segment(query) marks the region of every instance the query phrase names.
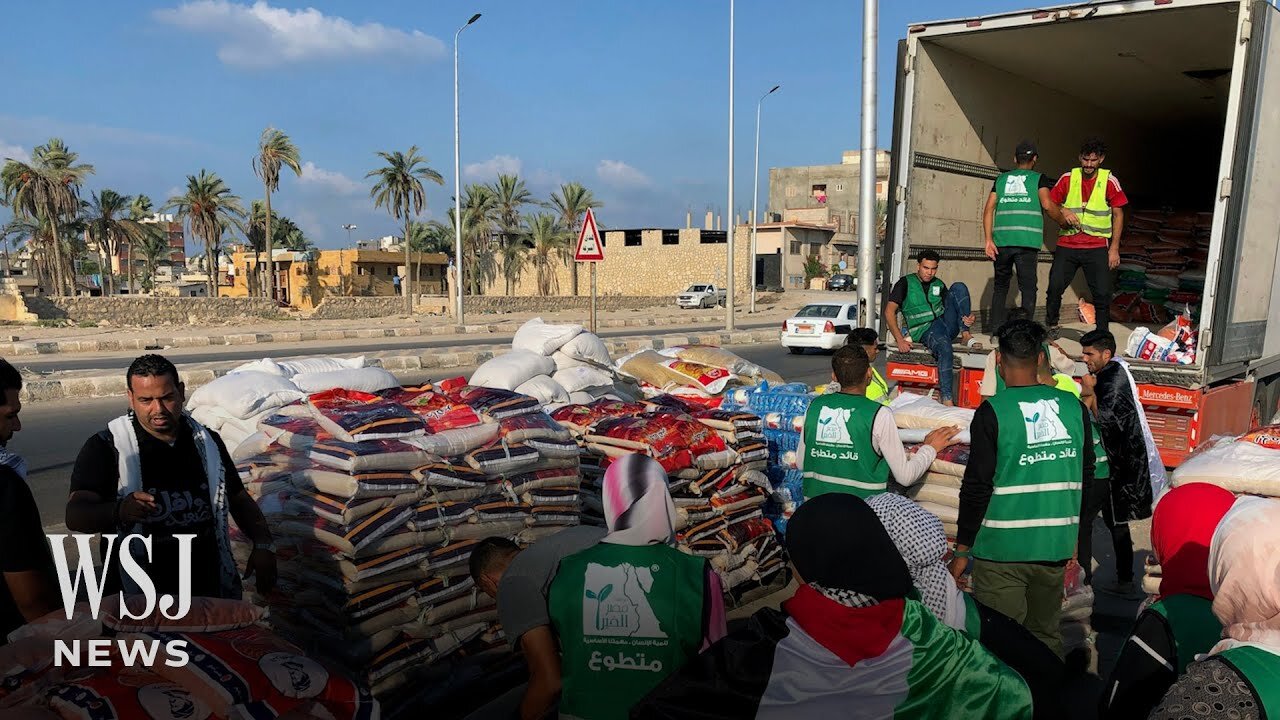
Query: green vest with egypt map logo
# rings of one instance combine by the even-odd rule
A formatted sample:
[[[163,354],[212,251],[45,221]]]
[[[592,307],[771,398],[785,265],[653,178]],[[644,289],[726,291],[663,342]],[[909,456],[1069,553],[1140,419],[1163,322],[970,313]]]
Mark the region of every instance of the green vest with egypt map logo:
[[[583,720],[626,720],[630,708],[696,654],[702,643],[706,561],[666,545],[629,546],[602,542],[593,547],[562,560],[548,595],[548,607],[562,650],[562,687],[559,717]]]

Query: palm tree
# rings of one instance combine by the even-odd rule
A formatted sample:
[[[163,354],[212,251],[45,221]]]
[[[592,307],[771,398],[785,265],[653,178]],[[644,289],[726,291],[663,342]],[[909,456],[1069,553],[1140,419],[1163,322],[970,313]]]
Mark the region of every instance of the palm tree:
[[[49,246],[52,254],[51,263],[54,269],[50,277],[56,293],[65,294],[73,292],[73,277],[69,274],[63,254],[63,244],[59,232],[59,226],[64,220],[77,214],[80,209],[79,189],[86,177],[94,172],[93,165],[77,164],[78,155],[70,150],[60,138],[51,138],[46,144],[34,148],[30,164],[9,157],[0,171],[0,190],[16,216],[34,218],[44,221],[51,234]]]
[[[186,222],[192,234],[204,243],[209,292],[211,297],[217,297],[217,252],[220,247],[223,233],[232,226],[240,226],[245,214],[239,198],[233,194],[218,174],[201,169],[198,175],[188,175],[185,194],[169,198],[165,207],[174,211],[182,221]]]
[[[129,214],[130,219],[137,221],[145,220],[151,217],[153,213],[153,201],[148,195],[142,194],[133,197],[130,203]]]
[[[557,193],[551,195],[551,206],[558,213],[560,225],[570,234],[580,226],[582,217],[589,208],[593,209],[603,207],[603,203],[596,199],[591,191],[576,181],[563,184]],[[561,251],[561,257],[571,268],[571,295],[578,296],[578,279],[577,270],[572,260],[573,247],[567,247]]]
[[[498,197],[488,185],[472,184],[464,188],[463,203],[463,228],[464,254],[468,261],[464,279],[474,296],[481,294],[484,286],[496,276],[496,266],[494,234],[499,212]]]
[[[506,269],[508,259],[518,266],[523,266],[523,241],[519,238],[522,206],[533,203],[534,199],[523,180],[516,175],[500,174],[490,188],[495,198],[497,223],[502,243],[501,254],[504,261],[504,274],[506,281],[506,294],[511,295],[514,279],[519,277],[520,267],[511,272]]]
[[[140,194],[133,199],[129,209],[130,219],[141,223],[153,217],[154,212],[152,198],[144,194]],[[133,283],[133,276],[135,267],[134,250],[135,238],[126,238],[127,255],[126,259],[127,267],[127,279],[130,294],[134,292]],[[139,226],[152,233],[164,234],[163,230],[157,225],[148,223]]]
[[[263,132],[260,138],[258,154],[253,161],[254,173],[263,180],[265,195],[265,250],[267,258],[267,280],[265,287],[267,296],[274,298],[275,277],[272,253],[273,248],[271,201],[271,194],[278,189],[281,169],[287,167],[300,177],[302,173],[299,152],[287,134],[278,129],[268,127]]]
[[[365,177],[376,177],[377,181],[369,194],[374,200],[376,208],[385,208],[396,219],[403,219],[405,226],[405,271],[408,276],[410,269],[409,227],[413,217],[421,213],[427,205],[423,180],[443,185],[444,181],[440,173],[426,165],[427,160],[418,154],[417,145],[410,147],[407,153],[381,151],[377,153],[387,164],[383,167],[372,170]],[[412,313],[412,277],[406,276],[403,290],[407,313]]]
[[[569,243],[568,236],[558,224],[558,218],[550,213],[540,213],[525,217],[524,221],[529,240],[532,244],[533,263],[537,271],[538,293],[543,296],[558,294],[558,282],[552,266],[553,260],[559,257]]]
[[[413,222],[408,229],[409,234],[408,244],[413,253],[419,255],[415,270],[410,274],[416,279],[420,277],[421,265],[421,254],[432,254],[443,253],[449,256],[452,252],[453,237],[451,227],[437,221],[424,222]]]
[[[137,240],[136,246],[143,262],[143,269],[141,282],[142,290],[147,293],[152,293],[154,286],[154,277],[157,267],[163,262],[171,259],[176,250],[169,246],[167,238],[163,233],[150,233]]]
[[[293,252],[306,252],[315,248],[314,244],[305,234],[290,218],[282,216],[278,218],[278,235],[282,247]]]
[[[111,268],[111,258],[117,258],[121,243],[129,243],[130,259],[128,270],[130,292],[132,292],[132,245],[157,228],[139,223],[138,213],[133,212],[135,200],[129,196],[122,195],[110,189],[104,189],[100,192],[92,194],[86,219],[97,242],[103,262],[103,274],[107,285],[105,289],[108,295],[115,294],[115,280]]]

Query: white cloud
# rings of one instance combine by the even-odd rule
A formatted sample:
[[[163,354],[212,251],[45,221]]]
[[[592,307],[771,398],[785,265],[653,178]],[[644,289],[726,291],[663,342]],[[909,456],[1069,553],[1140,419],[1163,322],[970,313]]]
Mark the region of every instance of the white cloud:
[[[30,161],[30,156],[28,152],[24,147],[14,144],[10,144],[0,139],[0,164],[6,159],[13,159],[25,163]]]
[[[345,195],[355,194],[365,187],[340,172],[327,170],[316,166],[313,162],[307,161],[302,166],[302,174],[298,181],[302,184],[327,189]]]
[[[624,162],[605,159],[601,161],[596,169],[597,175],[602,182],[617,187],[626,187],[637,188],[651,186],[651,180],[642,172]]]
[[[416,30],[406,31],[374,23],[355,24],[341,17],[329,16],[314,8],[295,10],[271,6],[263,0],[248,5],[219,0],[193,0],[172,8],[156,10],[154,16],[158,21],[195,33],[211,35],[218,39],[217,56],[224,64],[247,68],[261,68],[319,60],[385,57],[431,59],[443,56],[445,46],[440,40]]]
[[[506,155],[497,155],[482,162],[464,165],[463,174],[469,180],[491,180],[502,174],[518,175],[522,168],[522,161],[517,157]]]

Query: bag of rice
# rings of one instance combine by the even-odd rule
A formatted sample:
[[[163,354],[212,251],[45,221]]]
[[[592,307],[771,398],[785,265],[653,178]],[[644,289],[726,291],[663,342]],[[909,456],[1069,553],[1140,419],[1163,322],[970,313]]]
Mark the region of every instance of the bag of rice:
[[[278,366],[289,376],[307,373],[318,373],[350,369],[359,369],[367,367],[366,356],[358,356],[353,358],[327,357],[307,358],[279,361]]]
[[[547,355],[521,350],[515,350],[492,358],[481,365],[472,374],[471,382],[473,386],[493,388],[512,391],[535,377],[542,375],[549,376],[556,372],[555,363]]]
[[[308,402],[312,409],[317,423],[325,430],[340,440],[347,442],[405,438],[421,436],[425,433],[425,426],[421,418],[400,405],[369,393],[337,389],[308,396]]]
[[[417,445],[399,440],[372,440],[361,442],[345,442],[333,439],[318,440],[307,449],[309,459],[320,465],[353,474],[358,474],[381,470],[409,470],[432,461],[433,455]]]
[[[225,375],[197,388],[186,405],[189,410],[202,406],[212,406],[221,408],[230,416],[243,419],[255,416],[264,411],[284,406],[304,398],[305,394],[295,384],[280,376],[259,372],[244,372]]]
[[[559,348],[553,356],[558,366],[562,370],[560,356],[579,362],[578,364],[585,363],[605,368],[611,368],[613,363],[605,344],[597,335],[587,332],[582,332]]]
[[[569,431],[544,412],[523,415],[505,419],[499,423],[501,436],[510,442],[522,442],[532,439],[545,439],[570,440],[572,436]]]
[[[546,375],[539,375],[515,388],[515,392],[534,398],[544,405],[560,404],[569,402],[569,392],[552,378]]]
[[[293,479],[294,483],[303,489],[307,489],[350,500],[372,497],[394,497],[418,491],[420,484],[409,471],[388,470],[360,473],[352,473],[340,472],[319,467],[313,467],[294,474]]]
[[[469,406],[478,413],[496,421],[512,416],[541,411],[541,405],[536,399],[508,390],[470,385],[451,392],[450,397]]]
[[[292,380],[302,391],[310,394],[339,389],[375,393],[391,388],[398,387],[400,383],[390,372],[380,367],[365,367],[356,369],[333,370],[324,372],[302,373],[293,376]]]
[[[529,320],[517,330],[513,338],[512,344],[513,350],[524,351],[547,357],[564,346],[580,334],[586,332],[582,325],[552,325],[545,323],[540,317]],[[476,382],[473,378],[473,384],[482,384]],[[551,374],[548,372],[540,374]]]
[[[127,667],[117,672],[95,674],[76,681],[57,685],[49,692],[48,705],[65,720],[205,720],[216,715],[210,706],[189,689],[143,668]],[[217,716],[228,717],[232,706],[227,704],[227,712]],[[286,700],[283,709],[292,707]]]

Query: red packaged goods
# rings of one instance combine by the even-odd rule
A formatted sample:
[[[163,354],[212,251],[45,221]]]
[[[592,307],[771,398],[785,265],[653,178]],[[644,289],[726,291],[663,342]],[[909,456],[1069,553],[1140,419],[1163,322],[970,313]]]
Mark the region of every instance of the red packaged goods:
[[[227,717],[230,711],[218,714],[209,705],[183,686],[140,668],[126,668],[116,673],[100,673],[75,682],[58,685],[50,691],[49,704],[64,720],[203,720],[216,716]]]
[[[649,448],[659,452],[666,449],[675,448],[687,450],[695,457],[709,453],[725,451],[726,446],[723,440],[710,428],[696,421],[680,419],[673,415],[655,415],[615,418],[598,422],[588,440],[639,449]]]
[[[688,385],[703,392],[707,395],[718,395],[722,393],[729,383],[737,380],[737,376],[725,369],[677,359],[672,359],[662,363],[670,372],[685,379]]]
[[[387,398],[392,401],[400,404],[421,417],[428,431],[436,433],[448,430],[472,427],[480,424],[482,420],[474,409],[442,392],[438,392],[428,385],[420,388],[401,388]]]
[[[415,437],[423,435],[425,431],[423,420],[403,406],[370,393],[336,389],[308,396],[308,401],[319,424],[337,439],[348,442]]]
[[[1253,443],[1271,449],[1280,450],[1280,425],[1268,425],[1253,430],[1241,436],[1240,440]]]
[[[350,473],[358,473],[376,470],[409,470],[432,461],[431,454],[418,447],[399,440],[372,440],[355,443],[332,439],[320,439],[308,451],[311,460],[318,464]]]
[[[531,439],[571,440],[571,433],[545,412],[537,412],[503,419],[500,423],[500,436],[511,442],[524,442]]]
[[[586,405],[569,405],[558,409],[550,415],[554,420],[579,432],[584,433],[602,419],[609,418],[638,415],[646,411],[647,407],[639,403],[628,403],[620,401],[601,399]]]
[[[171,640],[186,640],[191,662],[178,669],[159,663],[153,670],[165,679],[190,691],[193,698],[203,703],[218,717],[231,717],[234,710],[245,717],[275,718],[309,702],[317,703],[339,720],[371,719],[378,714],[376,701],[366,691],[302,654],[300,649],[264,628],[253,626],[246,628],[214,634],[148,633],[143,636],[167,642]]]
[[[668,393],[664,393],[655,396],[644,401],[644,403],[654,409],[670,409],[678,412],[687,413],[692,413],[698,408],[684,399]]]
[[[542,409],[540,404],[536,399],[507,390],[474,386],[467,386],[451,394],[452,398],[467,405],[480,414],[498,420],[528,413],[537,412]]]

